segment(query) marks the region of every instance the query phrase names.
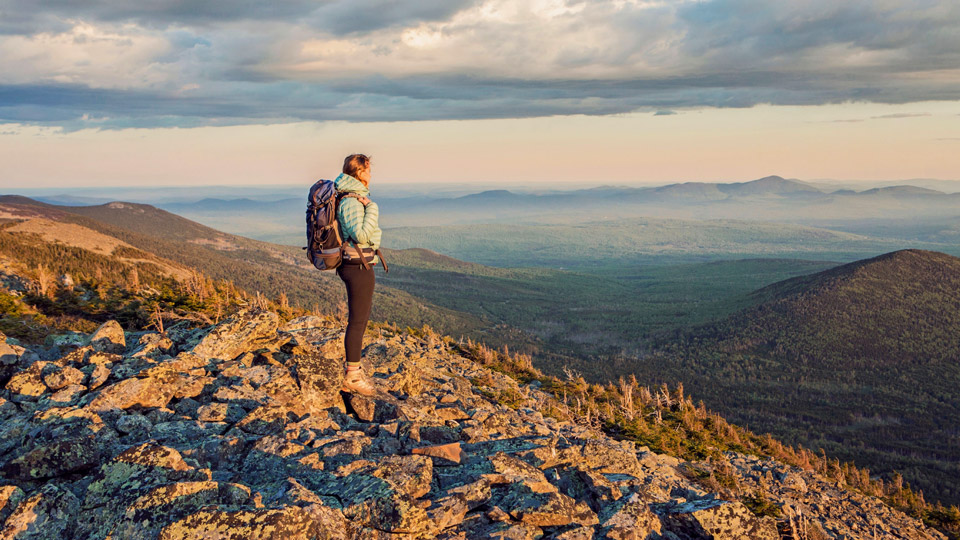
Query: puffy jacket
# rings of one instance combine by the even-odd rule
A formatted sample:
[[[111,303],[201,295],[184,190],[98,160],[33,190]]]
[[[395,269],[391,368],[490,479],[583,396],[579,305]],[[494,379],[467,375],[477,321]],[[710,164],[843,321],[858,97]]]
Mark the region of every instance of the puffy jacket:
[[[376,203],[370,202],[366,207],[356,198],[349,197],[341,199],[338,209],[337,216],[345,241],[352,239],[356,241],[359,247],[369,247],[377,250],[380,246],[382,232],[378,224],[379,210]],[[354,193],[362,197],[369,197],[369,189],[354,177],[346,174],[340,174],[335,181],[335,186],[338,193]],[[374,263],[378,262],[378,258],[374,258]]]

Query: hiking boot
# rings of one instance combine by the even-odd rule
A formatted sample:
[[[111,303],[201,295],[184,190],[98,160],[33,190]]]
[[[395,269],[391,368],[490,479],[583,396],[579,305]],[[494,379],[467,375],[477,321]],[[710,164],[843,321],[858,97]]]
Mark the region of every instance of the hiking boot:
[[[343,392],[354,393],[366,396],[371,396],[376,395],[377,391],[370,381],[362,369],[349,370],[345,373],[343,384],[341,389]]]

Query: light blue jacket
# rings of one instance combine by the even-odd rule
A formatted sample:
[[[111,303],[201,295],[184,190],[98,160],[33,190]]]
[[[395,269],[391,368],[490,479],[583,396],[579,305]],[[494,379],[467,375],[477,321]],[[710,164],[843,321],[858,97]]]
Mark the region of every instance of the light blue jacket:
[[[350,245],[348,239],[354,239],[360,248],[369,247],[376,250],[380,247],[382,232],[378,224],[379,210],[376,203],[370,202],[366,207],[355,198],[347,197],[340,200],[337,216],[345,242]],[[354,193],[362,197],[369,197],[369,189],[354,177],[346,174],[340,174],[335,181],[335,186],[338,193]]]

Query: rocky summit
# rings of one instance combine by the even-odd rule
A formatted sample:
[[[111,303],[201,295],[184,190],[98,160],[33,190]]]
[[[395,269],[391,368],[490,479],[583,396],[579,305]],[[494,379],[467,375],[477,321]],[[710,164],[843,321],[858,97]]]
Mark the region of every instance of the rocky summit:
[[[44,347],[23,347],[13,339],[0,341],[0,539],[194,539],[499,538],[727,540],[740,539],[941,539],[941,534],[867,496],[844,489],[817,474],[753,456],[728,453],[730,474],[780,510],[776,519],[711,490],[695,474],[711,464],[688,462],[605,436],[591,426],[543,415],[558,406],[555,397],[461,356],[449,341],[384,330],[369,334],[363,360],[380,393],[372,398],[342,394],[342,328],[322,317],[304,317],[283,323],[275,312],[248,310],[209,328],[174,326],[164,333],[126,332],[111,321],[89,336],[71,335],[49,339]],[[507,404],[495,401],[498,395],[517,396]]]

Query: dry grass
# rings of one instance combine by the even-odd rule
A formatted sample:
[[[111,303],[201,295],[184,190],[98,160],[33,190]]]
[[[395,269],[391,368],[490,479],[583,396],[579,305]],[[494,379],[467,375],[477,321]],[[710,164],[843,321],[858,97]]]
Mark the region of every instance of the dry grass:
[[[134,264],[145,263],[153,264],[160,268],[162,272],[181,281],[190,279],[193,273],[184,268],[167,264],[158,259],[144,259],[132,257],[125,257],[113,255],[117,248],[125,248],[137,252],[141,251],[133,246],[118,239],[76,224],[59,222],[41,218],[34,218],[21,221],[7,228],[4,232],[13,233],[31,233],[39,235],[46,242],[62,244],[87,250],[104,256],[113,256],[122,261]]]

